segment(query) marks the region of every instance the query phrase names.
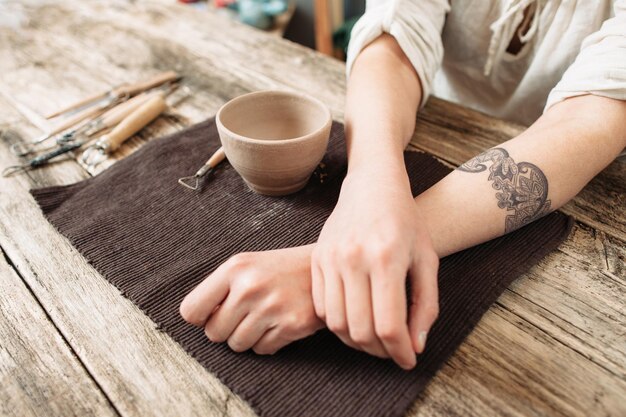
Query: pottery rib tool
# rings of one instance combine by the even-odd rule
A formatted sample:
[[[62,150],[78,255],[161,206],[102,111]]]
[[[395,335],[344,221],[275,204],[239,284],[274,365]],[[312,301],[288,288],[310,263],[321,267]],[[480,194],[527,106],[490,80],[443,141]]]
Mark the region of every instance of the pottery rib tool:
[[[100,138],[92,145],[84,151],[81,160],[91,168],[103,161],[107,155],[118,149],[121,144],[155,119],[167,108],[164,91],[157,93],[135,110],[127,116],[110,132],[104,135]]]
[[[187,188],[194,190],[198,190],[200,187],[200,182],[201,178],[210,173],[214,167],[221,163],[225,159],[225,155],[223,147],[220,147],[207,161],[194,175],[180,178],[178,179],[178,183]]]
[[[59,115],[85,107],[89,107],[103,100],[107,103],[126,97],[131,97],[137,94],[166,83],[179,81],[181,78],[175,71],[168,71],[159,74],[146,81],[134,84],[124,84],[106,91],[96,94],[81,100],[51,114],[45,117],[48,119],[59,116]]]

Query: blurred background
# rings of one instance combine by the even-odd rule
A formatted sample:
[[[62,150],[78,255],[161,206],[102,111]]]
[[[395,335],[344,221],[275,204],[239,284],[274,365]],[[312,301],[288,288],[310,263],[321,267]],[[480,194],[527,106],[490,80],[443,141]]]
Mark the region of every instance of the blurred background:
[[[358,18],[363,14],[365,7],[365,0],[177,0],[201,11],[214,8],[225,17],[239,20],[247,24],[272,33],[339,59],[345,59],[345,50],[348,44],[350,31]]]

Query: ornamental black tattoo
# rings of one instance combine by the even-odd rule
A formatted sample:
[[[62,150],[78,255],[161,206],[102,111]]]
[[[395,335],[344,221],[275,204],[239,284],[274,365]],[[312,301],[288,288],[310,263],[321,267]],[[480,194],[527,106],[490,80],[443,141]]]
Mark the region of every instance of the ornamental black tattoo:
[[[541,170],[536,165],[526,162],[515,163],[506,150],[501,148],[494,148],[484,152],[461,165],[458,170],[471,173],[484,172],[487,168],[486,164],[491,163],[489,169],[490,173],[488,180],[493,181],[492,187],[497,190],[496,196],[499,208],[506,209],[509,214],[505,217],[505,233],[515,230],[541,217],[549,212],[551,203],[547,198],[548,192],[548,184],[547,179]]]

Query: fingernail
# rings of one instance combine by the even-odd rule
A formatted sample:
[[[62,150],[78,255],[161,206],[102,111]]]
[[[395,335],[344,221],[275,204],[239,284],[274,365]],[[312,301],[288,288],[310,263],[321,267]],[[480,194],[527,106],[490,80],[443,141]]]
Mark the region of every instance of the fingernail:
[[[419,349],[420,349],[419,353],[421,353],[424,351],[425,347],[426,340],[427,336],[427,332],[425,331],[421,331],[418,336],[418,341]]]

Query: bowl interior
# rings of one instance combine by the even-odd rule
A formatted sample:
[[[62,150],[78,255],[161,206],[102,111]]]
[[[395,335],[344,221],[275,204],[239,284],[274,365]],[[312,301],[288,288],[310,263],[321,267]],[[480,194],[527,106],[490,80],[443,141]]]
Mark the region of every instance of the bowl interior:
[[[268,140],[283,140],[297,138],[308,135],[321,129],[327,122],[330,115],[328,111],[321,103],[303,96],[279,92],[259,92],[242,96],[226,104],[220,111],[220,121],[225,128],[238,135],[249,139]]]

